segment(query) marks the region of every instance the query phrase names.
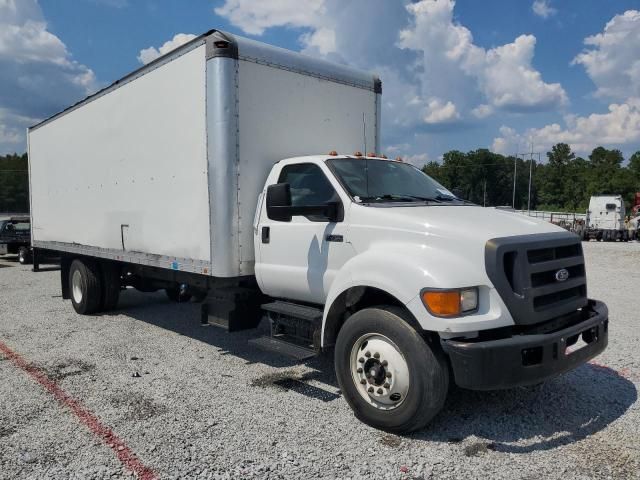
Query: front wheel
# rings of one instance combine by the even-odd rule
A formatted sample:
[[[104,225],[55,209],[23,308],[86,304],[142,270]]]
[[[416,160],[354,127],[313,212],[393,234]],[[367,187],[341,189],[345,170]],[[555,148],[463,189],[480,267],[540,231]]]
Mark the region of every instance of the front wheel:
[[[449,372],[442,353],[429,345],[421,335],[405,321],[407,313],[399,308],[388,306],[361,310],[350,317],[339,332],[335,350],[335,363],[337,379],[344,396],[358,418],[366,424],[391,432],[404,433],[423,428],[442,408],[446,399],[449,383]]]
[[[20,248],[18,252],[18,257],[19,263],[23,265],[27,265],[31,263],[32,259],[32,256],[30,251],[29,248],[25,247],[20,247]]]

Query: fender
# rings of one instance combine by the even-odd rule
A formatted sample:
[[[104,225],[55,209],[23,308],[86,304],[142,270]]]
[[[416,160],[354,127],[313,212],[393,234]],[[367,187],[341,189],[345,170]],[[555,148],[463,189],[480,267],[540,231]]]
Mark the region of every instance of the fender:
[[[451,250],[413,243],[385,242],[380,243],[351,259],[339,270],[328,294],[323,315],[321,345],[325,347],[325,337],[328,315],[334,303],[344,292],[353,287],[372,287],[383,291],[397,299],[413,314],[422,329],[437,332],[468,331],[475,329],[495,328],[499,326],[513,325],[513,321],[504,304],[493,287],[484,270],[477,268],[477,258],[471,255],[464,257],[453,254]],[[480,305],[478,313],[457,319],[445,319],[430,315],[420,301],[419,294],[423,288],[458,288],[469,286],[480,286]],[[460,278],[464,278],[464,283],[460,284]]]

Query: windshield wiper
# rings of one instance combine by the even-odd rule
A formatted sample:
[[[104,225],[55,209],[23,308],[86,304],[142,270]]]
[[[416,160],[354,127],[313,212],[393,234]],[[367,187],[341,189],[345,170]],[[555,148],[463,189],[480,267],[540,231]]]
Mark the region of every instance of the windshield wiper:
[[[381,200],[408,201],[416,201],[435,202],[442,203],[443,199],[436,197],[425,197],[406,194],[384,194],[380,195],[365,197],[360,197],[362,201]]]

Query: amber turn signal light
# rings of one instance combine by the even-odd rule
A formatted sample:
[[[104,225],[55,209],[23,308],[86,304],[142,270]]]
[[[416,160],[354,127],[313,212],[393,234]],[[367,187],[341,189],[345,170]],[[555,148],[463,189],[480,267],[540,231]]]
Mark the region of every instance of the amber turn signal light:
[[[449,317],[458,316],[471,313],[478,309],[478,290],[475,286],[471,288],[444,290],[430,290],[426,289],[422,291],[421,296],[422,302],[430,313],[435,316],[444,317]]]
[[[461,314],[460,295],[459,291],[455,290],[453,291],[424,291],[422,294],[422,301],[431,313],[437,316],[453,316]]]

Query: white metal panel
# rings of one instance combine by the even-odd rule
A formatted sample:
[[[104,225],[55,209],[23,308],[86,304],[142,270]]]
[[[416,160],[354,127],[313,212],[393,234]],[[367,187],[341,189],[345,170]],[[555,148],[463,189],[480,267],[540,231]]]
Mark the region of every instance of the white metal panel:
[[[350,154],[357,150],[374,150],[376,138],[376,94],[372,91],[247,61],[239,60],[239,183],[238,187],[240,269],[242,274],[253,274],[254,256],[252,224],[258,196],[274,163],[283,159],[296,156],[327,153],[332,150]]]
[[[93,101],[30,132],[30,158],[34,241],[66,242],[111,249],[122,249],[121,225],[127,225],[125,250],[167,256],[210,261],[209,214],[206,146],[205,47],[200,46]]]

